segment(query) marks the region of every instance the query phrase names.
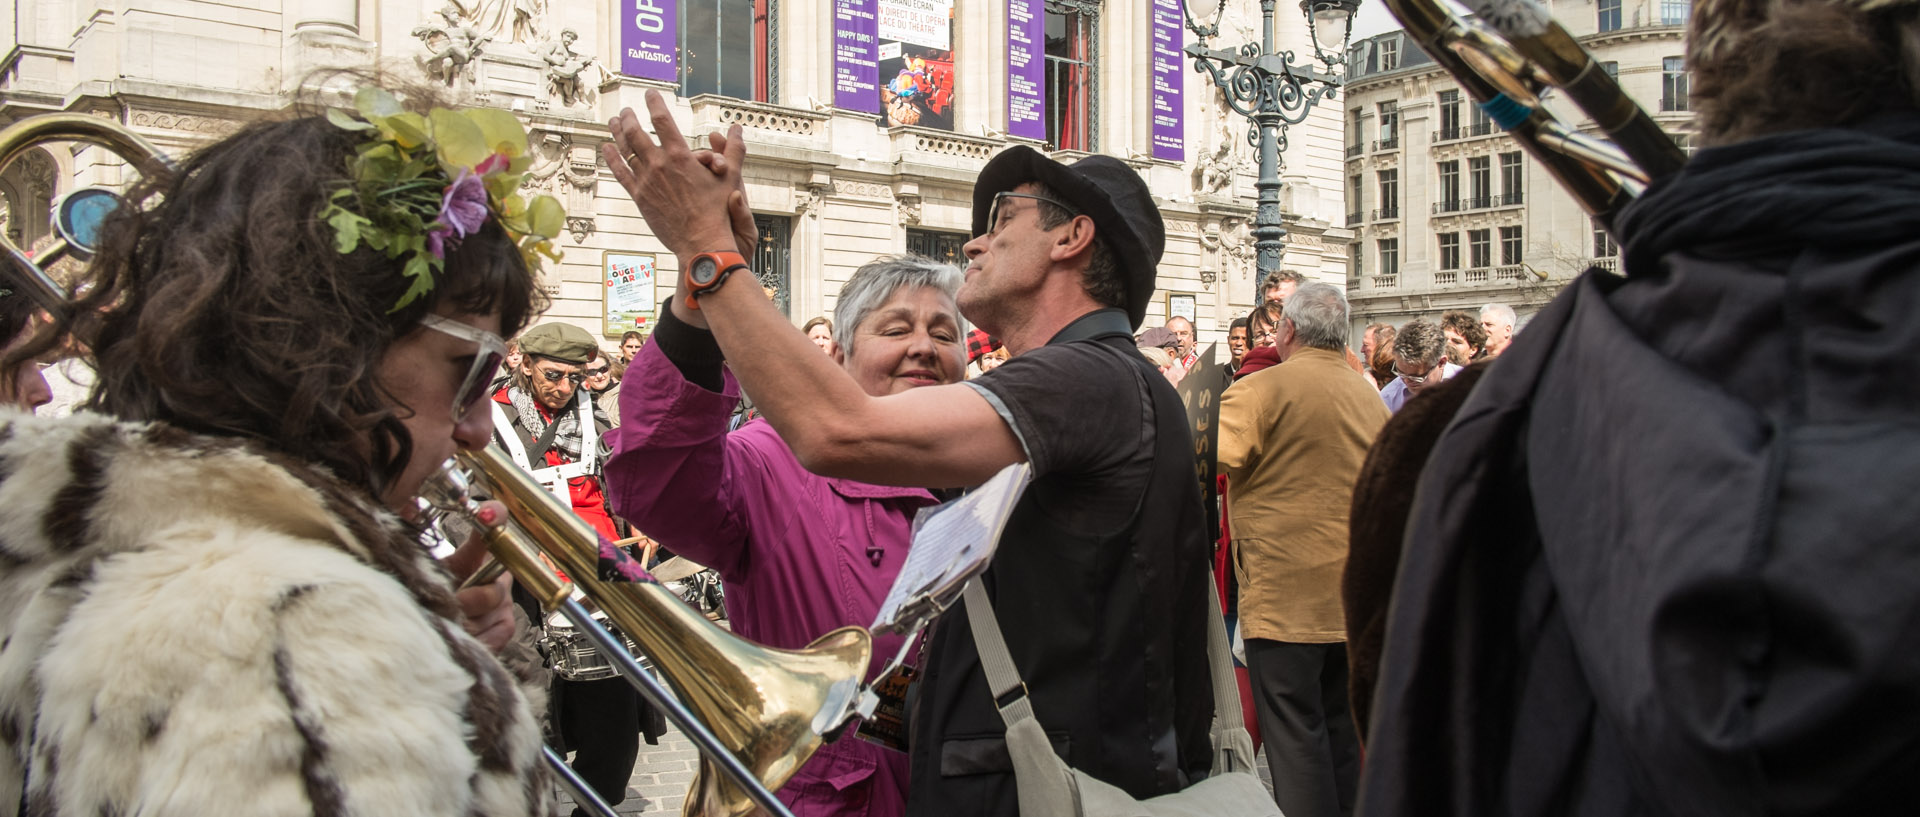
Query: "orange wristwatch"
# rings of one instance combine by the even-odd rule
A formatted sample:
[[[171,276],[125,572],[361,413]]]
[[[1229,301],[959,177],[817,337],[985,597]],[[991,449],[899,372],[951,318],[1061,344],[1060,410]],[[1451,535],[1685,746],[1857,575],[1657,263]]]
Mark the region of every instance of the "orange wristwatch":
[[[705,252],[695,256],[686,267],[683,274],[687,294],[686,305],[691,309],[699,309],[696,298],[716,290],[734,271],[751,268],[746,259],[737,252],[729,251]]]

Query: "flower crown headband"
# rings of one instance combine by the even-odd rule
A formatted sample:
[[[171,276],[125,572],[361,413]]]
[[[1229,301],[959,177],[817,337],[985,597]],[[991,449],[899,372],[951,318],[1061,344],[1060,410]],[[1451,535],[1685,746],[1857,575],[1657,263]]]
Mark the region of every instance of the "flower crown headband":
[[[320,215],[336,231],[336,251],[348,255],[362,245],[383,252],[389,259],[406,258],[403,273],[411,282],[391,311],[396,311],[431,291],[444,268],[445,249],[482,228],[489,217],[496,219],[519,249],[529,269],[538,272],[544,259],[561,260],[551,241],[564,229],[565,208],[549,195],[523,196],[518,192],[532,157],[527,154],[527,137],[518,119],[506,111],[477,108],[457,111],[434,107],[425,116],[404,110],[397,99],[383,88],[365,87],[355,95],[355,114],[330,108],[325,115],[332,125],[367,136],[349,163],[353,181],[334,193]]]

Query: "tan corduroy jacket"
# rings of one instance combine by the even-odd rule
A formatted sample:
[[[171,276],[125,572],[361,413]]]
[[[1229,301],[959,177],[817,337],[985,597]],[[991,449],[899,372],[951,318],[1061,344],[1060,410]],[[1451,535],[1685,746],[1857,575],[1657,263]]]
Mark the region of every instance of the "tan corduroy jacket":
[[[1349,517],[1353,487],[1369,447],[1390,415],[1375,389],[1336,352],[1303,347],[1279,365],[1247,377],[1229,388],[1222,397],[1219,440],[1219,466],[1229,477],[1229,510],[1244,637],[1298,643],[1332,643],[1346,640],[1339,588],[1349,546]]]

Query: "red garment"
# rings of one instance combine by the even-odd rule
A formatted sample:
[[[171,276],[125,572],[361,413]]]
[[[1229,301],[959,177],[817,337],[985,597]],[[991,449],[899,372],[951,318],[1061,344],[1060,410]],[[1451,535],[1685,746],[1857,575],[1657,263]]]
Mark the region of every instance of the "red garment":
[[[1231,563],[1231,536],[1227,508],[1229,499],[1227,475],[1223,473],[1216,476],[1219,496],[1221,497],[1220,532],[1214,552],[1214,576],[1219,594],[1223,615],[1228,614],[1230,606],[1228,602],[1237,591]],[[1248,669],[1235,660],[1234,671],[1240,695],[1244,724],[1251,738],[1255,751],[1259,751],[1262,741],[1252,694]]]
[[[1267,346],[1249,350],[1244,356],[1241,368],[1234,376],[1236,380],[1243,378],[1251,374],[1280,363],[1277,347]]]
[[[606,509],[606,500],[600,479],[593,476],[581,476],[569,480],[569,491],[575,513],[603,536],[610,540],[618,539],[618,533],[611,516]],[[508,418],[516,418],[518,410],[513,406],[505,388],[501,388],[493,397],[494,401],[503,405]],[[544,455],[546,465],[551,466],[565,465],[572,461],[562,456],[556,449],[550,448]],[[544,420],[550,424],[553,420],[552,412],[535,400],[535,405]],[[503,434],[519,433],[519,425],[512,428],[498,430]]]

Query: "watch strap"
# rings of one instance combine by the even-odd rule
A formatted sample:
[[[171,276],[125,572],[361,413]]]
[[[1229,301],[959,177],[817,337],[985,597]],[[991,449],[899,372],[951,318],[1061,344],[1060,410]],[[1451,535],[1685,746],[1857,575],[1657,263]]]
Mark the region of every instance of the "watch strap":
[[[741,269],[751,269],[745,257],[734,251],[713,251],[701,253],[693,257],[683,270],[682,277],[687,293],[686,304],[690,309],[699,310],[696,298],[719,288],[734,271]],[[704,259],[711,259],[717,270],[713,280],[705,284],[700,284],[692,280],[691,273]]]

